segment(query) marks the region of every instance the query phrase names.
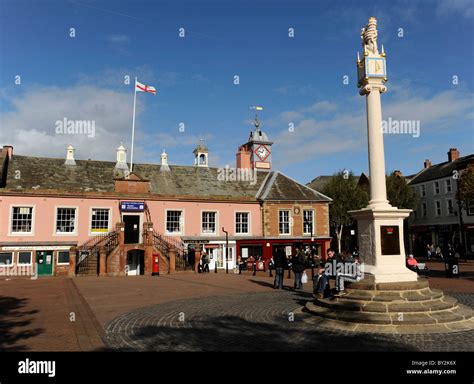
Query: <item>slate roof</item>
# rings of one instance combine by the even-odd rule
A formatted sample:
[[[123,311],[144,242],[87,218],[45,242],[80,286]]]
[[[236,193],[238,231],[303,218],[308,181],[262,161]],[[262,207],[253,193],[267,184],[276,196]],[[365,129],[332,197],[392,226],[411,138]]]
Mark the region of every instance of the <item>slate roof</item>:
[[[150,194],[166,196],[178,196],[213,197],[233,199],[243,198],[275,200],[294,200],[331,201],[327,197],[301,184],[277,171],[257,171],[257,182],[245,180],[237,181],[222,181],[223,172],[216,168],[170,165],[170,172],[160,172],[160,164],[134,164],[134,172],[142,178],[150,181]],[[14,155],[8,166],[6,190],[24,191],[35,190],[55,190],[63,192],[115,192],[115,184],[114,180],[123,178],[123,172],[115,169],[115,162],[86,160],[76,160],[76,166],[66,166],[63,159]]]
[[[317,177],[310,182],[306,184],[309,187],[315,190],[319,191],[324,189],[324,188],[329,182],[333,177],[333,176],[322,175]],[[354,176],[357,177],[357,181],[360,185],[361,184],[363,183],[368,184],[369,180],[368,177],[365,173],[361,173],[360,177]]]
[[[470,164],[474,164],[474,154],[472,154],[467,156],[461,157],[456,160],[451,162],[449,161],[434,165],[428,168],[422,170],[417,174],[412,177],[409,183],[411,185],[417,184],[429,181],[452,176],[454,170],[462,170],[466,168]]]

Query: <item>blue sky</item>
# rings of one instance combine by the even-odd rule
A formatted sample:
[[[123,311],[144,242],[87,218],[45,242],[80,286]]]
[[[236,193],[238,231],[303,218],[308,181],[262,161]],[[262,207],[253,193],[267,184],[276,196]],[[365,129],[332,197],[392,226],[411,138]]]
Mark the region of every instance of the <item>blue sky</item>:
[[[135,161],[158,163],[161,151],[165,147],[171,164],[192,165],[192,151],[202,136],[210,151],[211,166],[234,165],[237,146],[246,142],[254,115],[251,105],[263,105],[265,109],[260,114],[263,129],[275,143],[273,147],[274,167],[304,183],[319,175],[349,169],[359,173],[368,169],[364,97],[357,95],[355,59],[357,51],[361,51],[359,32],[370,16],[377,16],[379,24],[379,46],[382,42],[387,53],[388,89],[382,100],[384,118],[421,121],[420,138],[409,135],[385,135],[386,163],[387,171],[399,169],[405,174],[417,173],[426,157],[434,163],[446,161],[449,147],[457,147],[463,156],[474,152],[473,42],[474,30],[474,4],[467,0],[385,1],[207,1],[106,1],[0,0],[0,144],[12,144],[18,154],[63,157],[68,143],[76,147],[76,158],[115,160],[115,147],[123,141],[130,153],[133,85],[124,84],[124,76],[138,76],[140,82],[157,87],[159,95],[137,94]],[[95,137],[81,135],[57,135],[54,122],[64,118],[96,121]],[[185,28],[185,38],[178,38],[178,28]],[[295,28],[295,38],[288,37],[288,28]],[[234,75],[240,76],[240,85],[234,85]],[[179,123],[185,123],[185,132],[179,132]],[[289,123],[294,123],[294,132],[287,131]],[[15,84],[16,75],[21,76],[21,84]],[[70,37],[70,28],[75,28],[75,37]],[[349,84],[343,84],[343,76],[348,76]],[[453,84],[453,76],[457,76],[459,84]]]

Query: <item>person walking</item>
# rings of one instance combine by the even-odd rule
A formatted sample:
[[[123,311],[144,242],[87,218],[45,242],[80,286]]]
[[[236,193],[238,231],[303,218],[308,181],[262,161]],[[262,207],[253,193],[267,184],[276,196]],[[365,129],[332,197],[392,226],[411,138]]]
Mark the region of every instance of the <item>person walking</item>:
[[[279,247],[278,247],[276,251],[276,253],[273,258],[274,259],[275,273],[274,288],[277,289],[283,289],[283,278],[284,270],[287,265],[287,261],[285,252],[284,252],[283,248]]]
[[[301,249],[297,246],[295,254],[292,259],[292,269],[294,273],[295,279],[294,285],[294,289],[302,289],[302,276],[305,269],[305,259],[304,254]]]

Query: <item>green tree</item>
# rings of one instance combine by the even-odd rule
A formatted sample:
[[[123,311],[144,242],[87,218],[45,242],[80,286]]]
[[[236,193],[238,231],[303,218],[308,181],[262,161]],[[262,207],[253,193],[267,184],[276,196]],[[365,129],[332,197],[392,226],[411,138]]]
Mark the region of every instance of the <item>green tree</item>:
[[[334,228],[337,238],[338,250],[341,251],[341,241],[342,233],[344,226],[352,225],[353,219],[348,211],[361,209],[368,204],[368,195],[366,191],[358,185],[358,178],[354,176],[353,172],[341,171],[334,175],[328,183],[324,187],[321,192],[334,200],[329,206],[330,225]]]
[[[414,189],[408,185],[405,178],[395,172],[386,177],[387,195],[390,204],[394,207],[401,209],[414,209],[417,205],[418,201],[418,197]]]
[[[474,204],[474,167],[469,167],[460,175],[458,183],[458,192],[457,197],[465,207]]]

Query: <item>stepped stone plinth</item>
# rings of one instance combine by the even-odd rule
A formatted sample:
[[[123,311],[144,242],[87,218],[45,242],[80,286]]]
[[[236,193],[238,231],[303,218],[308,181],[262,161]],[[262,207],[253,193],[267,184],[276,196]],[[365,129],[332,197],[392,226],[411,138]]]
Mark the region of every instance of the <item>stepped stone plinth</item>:
[[[414,282],[386,283],[376,283],[367,278],[360,282],[349,285],[344,296],[316,300],[306,304],[306,310],[320,318],[318,325],[324,327],[343,330],[376,333],[398,333],[402,334],[423,333],[443,333],[470,330],[474,330],[474,310],[461,304],[455,299],[446,295],[441,291],[429,288],[428,281],[424,278]]]

